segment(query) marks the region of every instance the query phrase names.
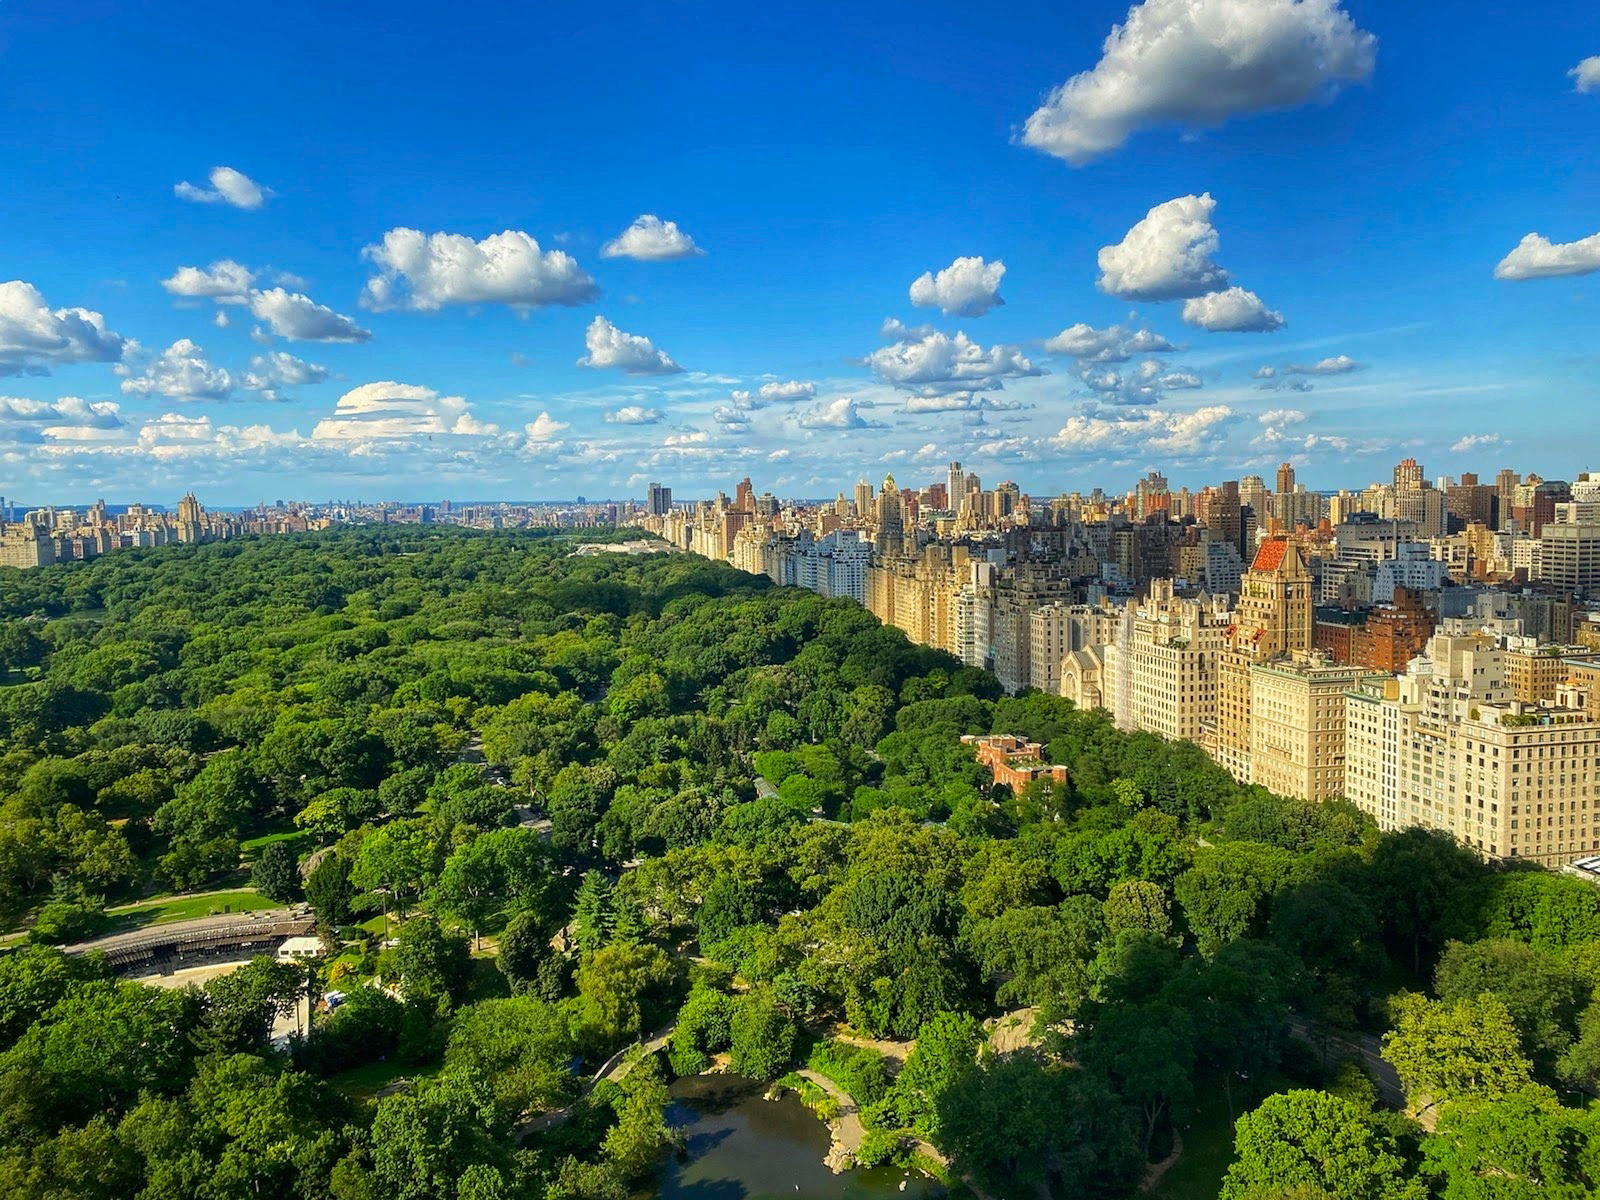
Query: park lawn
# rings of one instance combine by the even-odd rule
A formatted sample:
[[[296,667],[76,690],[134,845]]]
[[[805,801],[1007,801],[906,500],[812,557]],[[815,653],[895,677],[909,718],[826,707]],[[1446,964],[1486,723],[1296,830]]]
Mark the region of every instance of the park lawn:
[[[109,932],[119,932],[177,921],[222,914],[225,910],[234,913],[261,911],[284,907],[251,888],[230,890],[168,897],[159,897],[107,910],[114,926]]]
[[[1149,1194],[1157,1200],[1215,1200],[1220,1191],[1223,1177],[1234,1158],[1234,1129],[1229,1117],[1228,1100],[1219,1079],[1200,1078],[1195,1081],[1200,1106],[1188,1128],[1182,1130],[1184,1149],[1180,1158]],[[1235,1117],[1251,1111],[1269,1095],[1290,1090],[1297,1085],[1287,1077],[1276,1073],[1268,1073],[1253,1079],[1248,1093],[1236,1082],[1234,1092]]]
[[[420,1066],[404,1064],[394,1059],[357,1066],[328,1076],[326,1081],[352,1100],[371,1100],[386,1087],[400,1079],[415,1081],[437,1075],[442,1068],[441,1064]]]
[[[259,856],[264,847],[273,843],[282,842],[289,843],[298,855],[310,848],[316,837],[315,831],[305,829],[287,828],[247,839],[240,843],[241,856],[244,863],[253,863]]]

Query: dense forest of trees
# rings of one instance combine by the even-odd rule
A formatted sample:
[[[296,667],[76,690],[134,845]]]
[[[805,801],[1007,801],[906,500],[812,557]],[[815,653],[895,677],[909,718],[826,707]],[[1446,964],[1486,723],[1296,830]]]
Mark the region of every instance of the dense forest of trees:
[[[1208,1096],[1222,1095],[1239,1117],[1226,1197],[1584,1197],[1600,1190],[1600,1118],[1585,1103],[1600,1083],[1600,890],[1544,870],[1494,871],[1444,837],[1379,833],[1349,805],[1298,803],[1238,785],[1194,746],[1128,733],[1053,696],[1002,697],[992,676],[911,644],[861,610],[684,556],[574,557],[560,536],[405,527],[134,552],[0,578],[0,918],[27,937],[0,956],[0,1198],[624,1198],[665,1150],[667,1080],[721,1062],[764,1081],[808,1064],[857,1099],[868,1133],[863,1159],[906,1158],[932,1147],[993,1197],[1128,1197]],[[282,1051],[268,1042],[273,1018],[307,982],[305,968],[261,959],[198,990],[161,990],[113,978],[101,959],[54,948],[108,928],[107,904],[249,881],[275,901],[310,903],[331,951],[309,981],[348,998]],[[993,731],[1025,735],[1070,769],[1067,788],[993,789],[959,736]],[[607,1056],[670,1024],[669,1046],[613,1083],[581,1084]],[[1351,1047],[1380,1036],[1407,1103],[1388,1106]],[[377,1100],[353,1099],[349,1079],[382,1059],[415,1080]],[[1033,1030],[1017,1049],[994,1050],[991,1019],[1020,1013]],[[902,1067],[835,1034],[915,1043]]]

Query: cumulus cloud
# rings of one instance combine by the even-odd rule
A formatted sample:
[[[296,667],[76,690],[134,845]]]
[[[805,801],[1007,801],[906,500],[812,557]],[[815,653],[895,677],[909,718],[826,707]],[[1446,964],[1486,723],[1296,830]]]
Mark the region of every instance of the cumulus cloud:
[[[948,316],[977,317],[1005,303],[998,291],[1007,267],[1002,261],[987,262],[981,257],[958,257],[948,266],[935,273],[926,272],[911,283],[908,295],[912,304],[919,307],[937,307]]]
[[[1304,375],[1337,375],[1359,370],[1365,365],[1346,355],[1341,355],[1325,358],[1310,364],[1289,364],[1282,369],[1285,374]]]
[[[884,318],[879,330],[879,339],[886,342],[919,340],[935,333],[935,328],[927,323],[909,327],[894,316]]]
[[[1232,410],[1223,404],[1182,412],[1165,412],[1153,409],[1114,418],[1092,415],[1072,416],[1050,442],[1069,452],[1095,454],[1141,452],[1191,454],[1209,448],[1207,444],[1233,417]]]
[[[524,434],[527,442],[531,444],[551,443],[556,441],[563,432],[570,428],[569,423],[554,420],[547,411],[541,411],[533,422],[527,423],[524,427]]]
[[[1600,92],[1600,55],[1587,57],[1567,73],[1574,80],[1574,90],[1580,93]]]
[[[245,304],[256,280],[255,274],[245,266],[230,259],[224,259],[212,263],[208,268],[180,266],[172,276],[161,281],[163,288],[173,295],[188,298],[212,299],[221,304]]]
[[[866,363],[880,379],[901,389],[925,395],[968,390],[990,390],[1002,387],[1005,379],[1040,375],[1045,373],[1029,361],[1017,347],[1000,345],[985,348],[958,331],[953,337],[934,331],[914,340],[901,341],[878,349],[868,356]]]
[[[50,309],[41,293],[32,285],[19,280],[0,283],[0,376],[45,373],[54,365],[84,362],[117,362],[131,344],[120,335],[108,329],[102,314],[81,308]]]
[[[741,427],[747,426],[751,420],[748,410],[736,406],[726,405],[716,407],[712,413],[712,419],[717,423],[724,426]]]
[[[1252,378],[1263,380],[1271,380],[1277,376],[1277,368],[1270,365],[1262,365],[1255,370],[1252,374]]]
[[[1237,286],[1186,300],[1180,314],[1186,323],[1213,332],[1270,332],[1283,328],[1286,322],[1281,313],[1268,309],[1257,295]]]
[[[384,381],[358,385],[339,398],[331,416],[318,421],[311,435],[313,441],[351,443],[445,435],[484,436],[498,433],[497,427],[477,420],[471,413],[466,400],[459,396],[443,396],[428,387]]]
[[[1213,260],[1220,238],[1211,220],[1217,204],[1209,193],[1182,196],[1152,207],[1128,232],[1120,243],[1102,248],[1097,255],[1101,273],[1096,284],[1104,292],[1124,299],[1158,301],[1195,297],[1225,288],[1230,278]]]
[[[735,405],[743,409],[757,409],[779,404],[793,403],[814,398],[816,394],[816,386],[812,382],[791,380],[782,382],[776,381],[765,383],[755,390],[736,390],[731,393],[731,398]]]
[[[1145,359],[1134,367],[1120,370],[1086,363],[1078,370],[1079,377],[1090,390],[1113,403],[1128,405],[1145,405],[1158,403],[1167,390],[1183,390],[1203,387],[1202,379],[1191,371],[1169,368],[1157,359]]]
[[[1147,328],[1130,330],[1118,324],[1099,330],[1080,321],[1045,341],[1044,348],[1048,353],[1069,356],[1088,362],[1105,363],[1125,362],[1137,355],[1174,352],[1177,348],[1164,337]]]
[[[1494,433],[1465,435],[1450,446],[1450,452],[1459,454],[1471,452],[1475,450],[1486,449],[1500,446],[1502,442],[1501,435]]]
[[[1377,38],[1358,28],[1337,0],[1147,0],[1130,8],[1124,23],[1111,29],[1096,65],[1053,90],[1023,126],[1022,142],[1078,166],[1117,149],[1136,131],[1159,125],[1213,127],[1237,116],[1298,107],[1318,98],[1330,97],[1346,84],[1370,79],[1375,63]]]
[[[144,373],[122,380],[121,391],[131,395],[158,395],[185,401],[226,400],[231,394],[234,382],[229,372],[210,363],[205,357],[203,348],[187,338],[175,342],[145,367]]]
[[[372,338],[370,331],[363,329],[351,318],[313,301],[303,293],[292,293],[281,287],[251,293],[250,310],[256,318],[265,322],[272,333],[290,340],[348,343],[366,342]]]
[[[1515,281],[1586,274],[1600,269],[1600,232],[1570,243],[1552,243],[1548,238],[1536,233],[1529,233],[1495,266],[1494,275],[1497,279]]]
[[[919,395],[908,397],[904,411],[911,413],[968,412],[985,411],[1014,411],[1023,407],[1020,402],[1005,400],[989,394],[967,392],[957,392],[932,395]]]
[[[627,229],[602,247],[601,256],[605,258],[627,258],[643,261],[667,261],[704,255],[704,251],[673,221],[662,219],[652,214],[645,214],[638,217]]]
[[[840,397],[832,401],[821,404],[801,415],[800,424],[804,429],[856,429],[872,427],[873,423],[862,416],[855,400],[850,397]]]
[[[51,402],[0,396],[0,443],[39,445],[53,442],[90,443],[105,441],[124,427],[118,404],[111,402],[89,402],[76,397],[63,397]]]
[[[660,375],[678,373],[684,369],[652,343],[648,337],[623,332],[603,316],[596,316],[587,328],[585,339],[588,353],[577,361],[577,365],[594,369],[615,368],[632,375]]]
[[[574,306],[591,302],[599,296],[599,288],[572,256],[561,250],[544,251],[533,237],[525,232],[509,230],[475,241],[463,234],[429,233],[402,227],[385,232],[381,243],[364,248],[362,255],[379,269],[367,282],[362,296],[362,306],[379,311],[398,309],[434,313],[446,305],[500,303],[523,311],[551,305]]]
[[[1309,419],[1308,414],[1302,410],[1294,409],[1273,409],[1261,413],[1258,418],[1259,423],[1265,426],[1283,426],[1303,423]]]
[[[664,416],[660,410],[637,405],[629,405],[605,414],[603,419],[608,423],[626,425],[646,425],[660,423]]]
[[[275,193],[258,184],[242,172],[227,166],[216,166],[209,174],[209,188],[184,181],[173,186],[176,197],[193,202],[211,204],[223,204],[246,210],[257,210]]]
[[[253,357],[243,378],[243,386],[261,393],[264,398],[275,400],[281,398],[280,389],[323,382],[329,377],[329,370],[321,365],[308,362],[284,351],[275,351]]]

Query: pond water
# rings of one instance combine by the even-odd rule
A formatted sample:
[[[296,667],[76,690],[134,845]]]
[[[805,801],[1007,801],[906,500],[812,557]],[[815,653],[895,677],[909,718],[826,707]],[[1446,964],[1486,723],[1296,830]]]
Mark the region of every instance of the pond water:
[[[767,1086],[735,1075],[709,1075],[680,1078],[671,1087],[673,1102],[667,1118],[683,1134],[684,1151],[671,1155],[659,1170],[655,1190],[646,1194],[654,1200],[873,1200],[894,1197],[928,1200],[946,1194],[935,1181],[889,1166],[835,1175],[822,1163],[830,1147],[830,1130],[789,1091],[771,1101],[763,1099]]]

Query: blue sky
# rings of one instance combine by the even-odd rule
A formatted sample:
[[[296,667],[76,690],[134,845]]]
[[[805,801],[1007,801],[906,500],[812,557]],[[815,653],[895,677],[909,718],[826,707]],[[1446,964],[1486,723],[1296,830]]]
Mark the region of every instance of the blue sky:
[[[216,504],[280,497],[638,496],[651,478],[692,496],[745,476],[783,495],[830,495],[862,476],[929,482],[950,459],[1038,494],[1127,484],[1149,467],[1191,486],[1293,461],[1311,487],[1363,486],[1412,454],[1434,475],[1509,467],[1563,478],[1587,467],[1600,381],[1600,18],[1592,3],[1404,5],[1329,0],[1149,0],[1144,4],[654,6],[386,5],[382,25],[345,6],[5,2],[0,18],[0,492],[28,503],[172,498],[191,486]]]

